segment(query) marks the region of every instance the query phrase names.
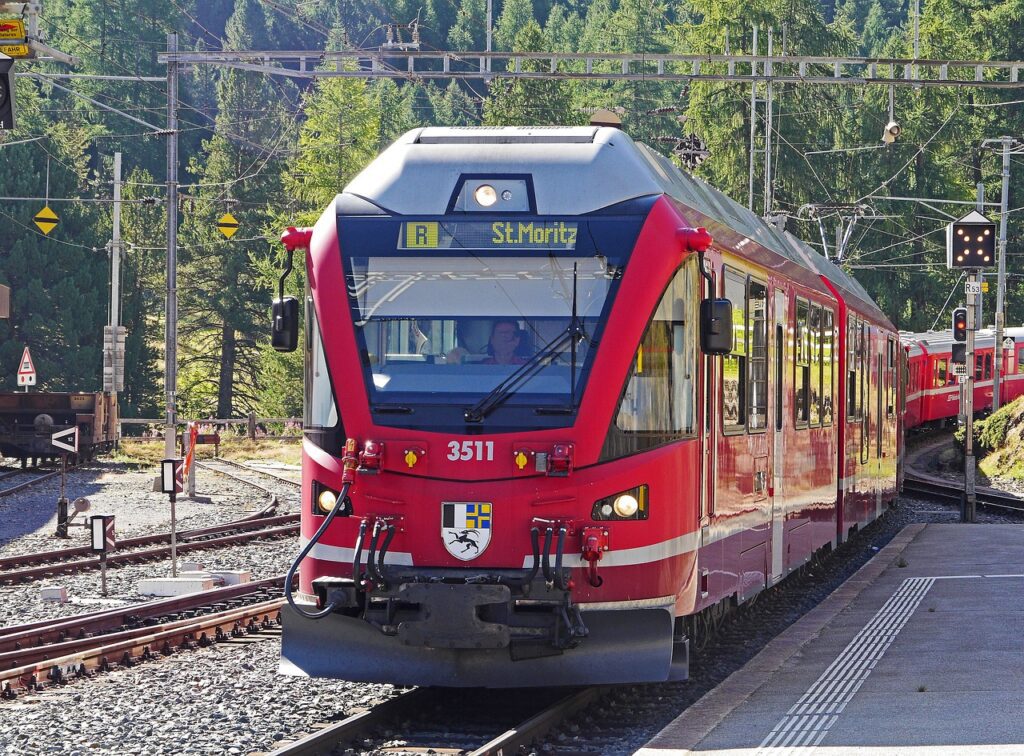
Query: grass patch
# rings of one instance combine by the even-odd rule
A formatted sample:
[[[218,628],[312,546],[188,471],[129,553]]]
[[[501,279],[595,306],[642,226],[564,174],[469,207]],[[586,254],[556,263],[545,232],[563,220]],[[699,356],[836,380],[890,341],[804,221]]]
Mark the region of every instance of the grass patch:
[[[975,436],[978,452],[985,455],[979,462],[979,469],[987,476],[1024,480],[1024,397],[1020,397],[987,418],[976,422],[974,426]]]
[[[279,440],[259,439],[253,440],[243,437],[222,435],[222,442],[219,448],[221,457],[237,461],[256,460],[277,462],[296,465],[301,464],[301,438]],[[112,461],[143,466],[157,466],[164,457],[164,445],[162,439],[146,440],[127,438],[120,441],[120,448],[111,455]],[[199,460],[212,458],[215,453],[215,445],[199,445],[196,449],[196,456]]]

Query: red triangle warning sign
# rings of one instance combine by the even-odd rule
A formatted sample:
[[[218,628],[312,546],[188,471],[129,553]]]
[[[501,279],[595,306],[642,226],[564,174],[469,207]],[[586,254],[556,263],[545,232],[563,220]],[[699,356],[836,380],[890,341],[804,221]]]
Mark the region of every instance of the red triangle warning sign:
[[[36,371],[33,364],[30,353],[29,348],[25,347],[20,363],[18,371],[18,375],[24,375],[35,374]]]

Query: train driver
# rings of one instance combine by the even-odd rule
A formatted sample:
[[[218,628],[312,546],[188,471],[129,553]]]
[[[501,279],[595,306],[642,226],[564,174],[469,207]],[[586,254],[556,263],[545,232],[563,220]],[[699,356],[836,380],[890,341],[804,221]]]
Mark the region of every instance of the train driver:
[[[490,339],[486,347],[486,356],[478,364],[499,365],[522,365],[526,361],[519,352],[522,339],[522,334],[516,321],[508,319],[500,319],[493,322]],[[466,361],[470,353],[462,347],[456,347],[447,354],[446,362],[450,364],[456,364]]]

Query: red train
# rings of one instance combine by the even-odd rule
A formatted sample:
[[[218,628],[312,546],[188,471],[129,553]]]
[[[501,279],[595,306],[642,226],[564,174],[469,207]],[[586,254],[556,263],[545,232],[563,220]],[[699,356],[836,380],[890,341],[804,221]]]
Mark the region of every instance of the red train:
[[[907,357],[906,429],[955,421],[960,410],[961,388],[953,371],[952,354],[953,340],[951,331],[920,333],[901,332],[901,338]],[[1024,327],[1004,328],[1003,360],[1000,390],[1000,403],[1005,404],[1024,394]],[[992,409],[994,392],[993,365],[995,341],[994,329],[983,329],[976,332],[975,340],[974,389],[974,405],[976,413]]]
[[[803,245],[614,128],[419,129],[404,135],[349,184],[311,230],[290,230],[283,238],[289,248],[305,248],[309,287],[305,298],[306,430],[303,453],[303,543],[299,589],[283,625],[282,672],[419,685],[504,687],[682,679],[687,675],[689,642],[700,619],[747,600],[871,520],[896,496],[901,433],[899,335],[857,282]],[[283,295],[274,304],[274,346],[285,351],[296,347],[299,303]]]

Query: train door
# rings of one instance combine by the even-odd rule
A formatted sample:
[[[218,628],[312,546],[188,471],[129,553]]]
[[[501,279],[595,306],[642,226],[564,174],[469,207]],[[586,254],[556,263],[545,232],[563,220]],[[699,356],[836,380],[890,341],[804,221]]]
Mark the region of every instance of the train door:
[[[789,396],[785,378],[790,374],[785,365],[787,352],[786,345],[786,337],[788,321],[787,312],[787,297],[785,292],[776,289],[774,303],[774,414],[772,426],[773,442],[773,493],[771,507],[772,517],[771,540],[771,559],[769,584],[774,584],[782,578],[783,568],[783,549],[785,513],[783,505],[785,498],[784,480],[785,476],[785,426],[784,397]]]
[[[875,465],[875,516],[877,517],[881,514],[882,504],[882,455],[884,426],[883,421],[883,399],[886,395],[886,389],[884,381],[883,363],[884,357],[879,348],[875,358],[876,363],[875,430]],[[877,343],[881,346],[880,338]]]

